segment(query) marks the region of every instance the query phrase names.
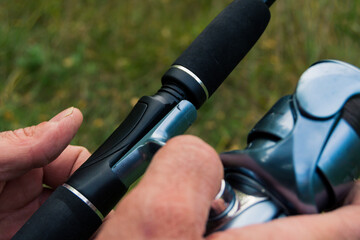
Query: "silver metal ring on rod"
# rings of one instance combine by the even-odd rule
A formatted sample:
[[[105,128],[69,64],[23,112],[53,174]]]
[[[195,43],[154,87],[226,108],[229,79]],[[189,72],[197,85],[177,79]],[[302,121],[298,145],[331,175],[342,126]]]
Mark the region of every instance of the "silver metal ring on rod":
[[[90,202],[87,198],[74,188],[71,186],[65,183],[62,186],[66,188],[74,194],[90,207],[98,216],[101,220],[101,222],[104,218],[103,214],[97,209],[95,205]]]
[[[206,100],[207,99],[209,98],[209,94],[208,90],[205,85],[201,80],[200,78],[196,76],[197,75],[193,73],[193,72],[186,68],[180,65],[173,65],[170,67],[176,68],[180,70],[181,70],[186,73],[190,76],[200,85],[204,92],[206,96]]]

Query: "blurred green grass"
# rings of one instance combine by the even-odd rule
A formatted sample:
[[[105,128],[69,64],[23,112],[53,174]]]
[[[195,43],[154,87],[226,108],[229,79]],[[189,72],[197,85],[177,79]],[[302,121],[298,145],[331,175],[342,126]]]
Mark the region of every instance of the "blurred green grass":
[[[103,1],[97,0],[65,1],[39,1],[3,0],[0,4],[0,131],[23,127],[47,120],[61,110],[71,106],[79,107],[84,115],[84,123],[72,144],[83,145],[94,151],[125,117],[139,97],[153,94],[159,89],[161,76],[179,55],[211,20],[231,1],[227,0],[187,0],[179,1],[159,0]],[[360,66],[360,0],[346,0],[340,1],[318,0],[287,1],[279,0],[271,7],[272,19],[268,28],[254,48],[207,103],[200,110],[198,120],[188,132],[204,139],[219,151],[245,147],[248,131],[281,96],[292,93],[302,72],[315,61],[330,58],[342,60]]]

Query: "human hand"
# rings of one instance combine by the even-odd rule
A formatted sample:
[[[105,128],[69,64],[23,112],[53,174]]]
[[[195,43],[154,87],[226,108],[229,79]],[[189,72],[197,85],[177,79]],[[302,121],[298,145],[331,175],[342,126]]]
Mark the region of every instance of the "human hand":
[[[43,183],[54,189],[68,179],[69,175],[77,169],[91,154],[84,148],[76,146],[69,146],[70,141],[74,136],[82,122],[82,115],[78,109],[74,108],[69,108],[58,114],[48,122],[44,122],[39,125],[13,131],[9,131],[0,133],[0,239],[10,239],[16,232],[50,195],[52,191],[50,188],[44,188]]]
[[[360,239],[360,230],[358,223],[360,219],[360,183],[357,184],[347,199],[345,206],[328,213],[287,217],[262,224],[258,224],[238,229],[230,229],[223,232],[219,232],[203,237],[210,205],[219,188],[223,169],[218,156],[214,150],[199,139],[188,136],[182,136],[170,140],[155,156],[146,173],[136,188],[125,197],[118,205],[113,215],[103,226],[97,238],[98,240],[127,239],[202,239],[210,240],[255,239]]]

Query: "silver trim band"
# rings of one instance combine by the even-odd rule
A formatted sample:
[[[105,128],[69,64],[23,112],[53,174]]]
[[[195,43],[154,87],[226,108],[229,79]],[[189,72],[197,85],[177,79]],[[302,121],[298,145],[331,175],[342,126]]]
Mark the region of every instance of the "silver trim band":
[[[221,183],[220,189],[215,198],[215,200],[221,198],[225,189],[226,184],[224,178],[223,180],[222,178]]]
[[[206,96],[206,101],[209,97],[209,93],[208,90],[205,85],[201,80],[199,77],[198,77],[192,72],[188,69],[180,65],[172,65],[171,67],[177,68],[177,69],[181,70],[189,75],[200,85],[204,92]]]
[[[65,183],[62,186],[66,188],[79,198],[91,208],[98,216],[103,222],[104,217],[102,213],[96,208],[96,206],[91,203],[87,198],[74,188],[71,186]]]

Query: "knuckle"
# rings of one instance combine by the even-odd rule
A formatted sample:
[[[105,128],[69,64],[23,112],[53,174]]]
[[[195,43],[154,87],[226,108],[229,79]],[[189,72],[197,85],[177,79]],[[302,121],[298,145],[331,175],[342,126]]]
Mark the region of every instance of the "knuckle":
[[[46,122],[44,122],[40,124],[35,126],[31,126],[14,130],[7,131],[0,133],[0,139],[2,138],[7,140],[11,142],[12,144],[21,145],[32,144],[34,140],[34,138],[38,137],[39,133],[38,132],[38,128],[44,124],[46,124]]]
[[[20,129],[21,134],[25,137],[31,137],[35,135],[36,126],[35,128],[35,126],[31,126],[29,127],[25,127],[27,128]]]
[[[186,233],[191,235],[199,229],[201,230],[203,228],[195,225],[198,224],[196,214],[194,210],[189,204],[184,204],[183,202],[169,199],[164,199],[159,201],[153,201],[150,206],[151,212],[145,220],[144,226],[148,229],[152,229],[152,234],[156,236],[163,235],[165,231],[167,234],[174,237],[176,236],[180,236]]]
[[[11,143],[15,143],[19,145],[23,145],[23,144],[27,143],[27,137],[28,139],[27,133],[30,134],[30,130],[26,130],[22,128],[20,129],[15,130],[11,131],[8,131],[1,133],[1,138],[2,138],[11,142]]]
[[[71,172],[72,173],[76,171],[89,157],[91,155],[87,148],[86,148],[82,146],[77,146],[71,145],[72,150],[73,148],[74,153],[76,156],[76,160],[73,165]]]
[[[87,148],[80,146],[78,150],[79,150],[78,159],[81,163],[85,162],[89,157],[91,154],[88,150]]]
[[[77,152],[78,151],[80,156],[83,155],[90,155],[90,154],[89,150],[85,147],[81,146],[74,146],[77,148]]]
[[[161,201],[155,201],[152,203],[152,207],[155,215],[160,216],[158,217],[163,216],[163,218],[169,220],[173,218],[175,220],[170,222],[172,222],[176,221],[183,222],[187,222],[189,217],[192,213],[192,209],[187,205],[186,205],[182,202],[171,199],[165,199]]]
[[[190,158],[197,161],[195,162],[201,166],[207,166],[210,164],[214,165],[221,166],[220,160],[218,155],[214,149],[198,137],[193,136],[189,135],[184,135],[182,136],[176,137],[170,140],[167,145],[169,146],[170,150],[175,148],[176,149],[181,149],[180,153],[187,154],[186,158]]]

